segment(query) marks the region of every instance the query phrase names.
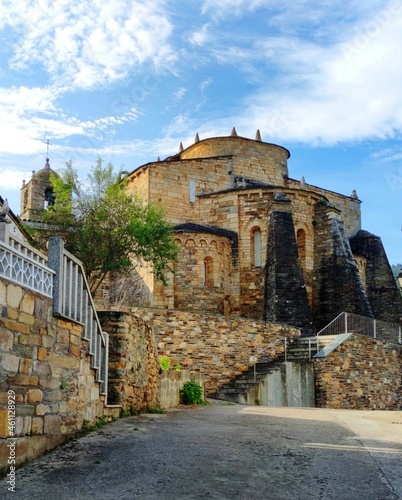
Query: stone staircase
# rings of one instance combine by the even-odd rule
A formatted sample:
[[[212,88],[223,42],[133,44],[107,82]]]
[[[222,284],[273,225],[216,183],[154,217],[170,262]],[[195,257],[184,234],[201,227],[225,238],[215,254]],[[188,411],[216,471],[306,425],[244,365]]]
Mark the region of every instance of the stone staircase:
[[[282,360],[286,361],[301,360],[309,360],[322,349],[330,344],[338,335],[323,335],[318,337],[316,336],[300,337],[287,347],[286,355],[284,355]]]
[[[256,405],[261,404],[261,386],[270,374],[279,371],[283,371],[283,367],[284,363],[289,362],[310,363],[313,356],[336,338],[336,335],[328,335],[324,336],[320,336],[317,344],[317,336],[307,337],[301,337],[297,339],[291,344],[287,346],[286,353],[272,361],[264,362],[258,362],[240,375],[218,389],[215,393],[209,396],[213,398],[244,404]]]

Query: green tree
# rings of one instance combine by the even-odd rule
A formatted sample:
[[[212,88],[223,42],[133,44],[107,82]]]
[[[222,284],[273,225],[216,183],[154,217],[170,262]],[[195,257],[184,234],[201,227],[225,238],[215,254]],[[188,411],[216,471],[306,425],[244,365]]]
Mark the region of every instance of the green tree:
[[[92,293],[94,293],[108,272],[126,273],[142,262],[150,263],[157,278],[164,281],[164,276],[170,265],[177,257],[178,250],[172,238],[172,226],[165,218],[162,208],[158,206],[145,204],[140,198],[127,193],[127,173],[120,171],[114,174],[112,164],[104,165],[103,160],[99,157],[96,164],[88,175],[86,181],[80,181],[71,161],[66,163],[66,167],[59,176],[51,175],[55,203],[44,214],[44,229],[37,231],[36,236],[43,243],[51,235],[60,235],[65,240],[65,248],[81,260],[89,280]]]

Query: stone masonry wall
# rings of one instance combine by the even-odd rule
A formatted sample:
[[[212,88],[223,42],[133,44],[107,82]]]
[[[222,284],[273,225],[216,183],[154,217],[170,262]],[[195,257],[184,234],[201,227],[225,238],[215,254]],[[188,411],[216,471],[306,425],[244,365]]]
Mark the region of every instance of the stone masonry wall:
[[[0,458],[0,473],[7,467],[7,440],[10,436],[8,425],[8,390],[15,392],[16,417],[15,422],[16,451],[17,463],[32,459],[57,445],[73,435],[82,428],[83,420],[93,421],[104,413],[104,399],[99,392],[99,385],[95,380],[95,373],[90,365],[91,361],[87,352],[87,342],[81,339],[82,326],[52,316],[52,300],[0,279]]]
[[[401,357],[397,345],[359,335],[353,335],[325,358],[319,358],[314,360],[316,395],[316,407],[375,410],[381,409],[388,410],[400,410],[402,405],[401,384]]]
[[[304,334],[311,334],[312,324],[312,318],[301,265],[299,260],[290,200],[282,195],[272,202],[272,212],[269,219],[269,230],[267,254],[265,290],[265,301],[264,320],[282,322],[300,327]]]
[[[105,331],[109,333],[109,365],[108,404],[120,404],[126,410],[134,409],[140,411],[144,410],[148,407],[158,407],[159,362],[158,362],[154,338],[152,330],[141,318],[133,316],[130,312],[125,311],[113,312],[100,312],[99,317]]]
[[[316,224],[315,229],[315,259],[313,289],[313,305],[312,303],[314,325],[318,328],[322,328],[335,318],[340,312],[345,311],[368,317],[373,317],[373,313],[348,240],[344,231],[343,222],[337,209],[329,205],[321,204],[316,204],[315,209]]]
[[[191,371],[195,371],[205,375],[205,389],[207,395],[213,393],[218,388],[233,379],[251,366],[250,356],[258,356],[263,352],[273,360],[284,351],[284,338],[294,338],[300,335],[300,330],[288,326],[238,318],[230,318],[218,315],[156,309],[132,308],[135,317],[141,318],[147,323],[152,325],[159,353],[163,353],[171,357],[174,365],[179,364],[184,365]]]

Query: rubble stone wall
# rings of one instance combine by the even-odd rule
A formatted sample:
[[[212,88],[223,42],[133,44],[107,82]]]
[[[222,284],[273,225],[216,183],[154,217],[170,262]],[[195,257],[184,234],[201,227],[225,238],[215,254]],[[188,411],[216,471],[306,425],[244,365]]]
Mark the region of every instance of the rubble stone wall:
[[[59,444],[81,430],[84,420],[91,422],[105,413],[104,397],[100,395],[99,384],[95,379],[96,375],[87,352],[87,342],[81,338],[82,325],[52,317],[52,300],[43,296],[6,281],[0,280],[0,473],[7,468],[8,449],[7,444],[15,440],[17,464],[32,459]],[[11,405],[13,413],[8,413]]]
[[[212,394],[220,387],[245,371],[253,364],[251,356],[259,356],[263,354],[271,359],[275,359],[284,352],[284,340],[300,336],[300,330],[290,326],[240,318],[227,317],[213,314],[147,308],[133,308],[132,312],[135,317],[141,318],[148,324],[152,326],[159,354],[165,354],[171,357],[173,365],[179,364],[184,365],[186,369],[204,374],[206,395]]]
[[[315,359],[314,364],[317,407],[375,410],[400,410],[402,405],[401,382],[401,356],[397,345],[367,337],[359,335],[353,335],[325,358]]]

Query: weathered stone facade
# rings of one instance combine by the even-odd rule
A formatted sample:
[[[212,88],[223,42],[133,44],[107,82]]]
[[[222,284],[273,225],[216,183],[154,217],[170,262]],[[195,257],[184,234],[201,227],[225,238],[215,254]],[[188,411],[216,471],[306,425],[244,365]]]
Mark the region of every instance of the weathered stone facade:
[[[9,436],[7,403],[9,390],[15,392],[17,452],[18,463],[35,457],[57,445],[81,429],[84,420],[94,421],[96,417],[105,415],[104,397],[100,395],[100,390],[87,350],[87,342],[81,338],[82,326],[52,316],[52,300],[36,293],[29,291],[0,279],[0,470],[6,466],[7,440]]]
[[[381,409],[392,410],[400,410],[402,402],[401,387],[401,353],[398,345],[359,335],[353,335],[325,358],[319,358],[314,360],[316,395],[316,403],[317,407],[375,410]]]
[[[158,400],[159,366],[152,328],[140,318],[134,316],[128,311],[111,311],[98,313],[104,330],[109,333],[109,368],[108,391],[108,403],[121,405],[124,410],[133,410],[142,411],[149,407],[155,407],[159,405]]]
[[[234,133],[230,136],[199,140],[176,155],[140,167],[129,175],[129,192],[141,195],[148,202],[162,205],[168,218],[176,227],[180,255],[167,286],[154,282],[152,275],[145,269],[141,275],[144,293],[130,299],[130,305],[219,313],[227,316],[282,321],[304,328],[305,332],[321,328],[344,310],[395,322],[402,316],[402,300],[398,294],[385,254],[381,254],[382,264],[378,266],[378,244],[362,244],[360,202],[355,192],[346,196],[289,178],[287,162],[290,153],[283,147],[241,137]],[[278,200],[282,197],[287,200],[287,209],[278,209]],[[285,212],[289,213],[289,221],[284,225]],[[278,210],[282,216],[273,216]]]
[[[273,359],[284,352],[284,338],[291,339],[300,336],[300,330],[284,325],[260,321],[226,317],[218,315],[158,309],[133,308],[132,313],[135,318],[140,318],[152,326],[159,353],[163,353],[171,357],[173,364],[181,364],[191,371],[199,372],[205,375],[205,389],[207,395],[213,393],[220,386],[228,382],[249,368],[252,364],[251,357],[263,354]]]
[[[32,177],[26,184],[24,180],[21,191],[20,206],[20,219],[24,221],[42,221],[42,212],[48,206],[53,204],[53,187],[50,178],[51,174],[58,176],[50,167],[49,160],[47,157],[44,168],[37,172],[33,171]]]

